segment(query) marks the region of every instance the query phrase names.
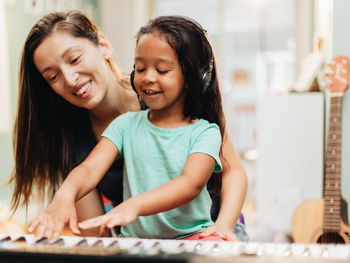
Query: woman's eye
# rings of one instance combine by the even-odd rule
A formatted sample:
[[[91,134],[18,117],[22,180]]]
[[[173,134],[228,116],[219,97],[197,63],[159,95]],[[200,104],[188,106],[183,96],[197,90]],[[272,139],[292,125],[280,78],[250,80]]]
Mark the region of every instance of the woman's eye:
[[[78,62],[78,61],[81,56],[79,56],[77,57],[72,60],[71,59],[71,64],[73,64],[77,62]]]
[[[52,82],[56,80],[57,79],[57,75],[54,75],[49,78],[49,82]]]

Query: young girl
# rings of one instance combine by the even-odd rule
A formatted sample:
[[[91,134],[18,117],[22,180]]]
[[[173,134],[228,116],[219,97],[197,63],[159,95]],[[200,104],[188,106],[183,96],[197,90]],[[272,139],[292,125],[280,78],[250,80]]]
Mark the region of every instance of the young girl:
[[[211,200],[205,186],[213,172],[221,172],[221,164],[219,156],[222,134],[224,137],[224,121],[214,59],[211,47],[202,28],[191,20],[180,17],[160,17],[153,20],[146,26],[141,29],[138,35],[135,56],[135,71],[130,77],[139,96],[149,108],[148,110],[124,114],[114,120],[103,134],[100,141],[83,163],[75,168],[68,176],[56,194],[52,203],[31,225],[31,231],[37,230],[38,235],[54,239],[58,237],[64,223],[70,221],[73,232],[78,233],[70,216],[76,202],[96,186],[110,166],[119,155],[123,155],[125,162],[123,185],[123,202],[105,215],[80,223],[82,229],[99,226],[109,228],[121,224],[121,235],[150,238],[197,238],[199,233],[213,224],[210,215]]]

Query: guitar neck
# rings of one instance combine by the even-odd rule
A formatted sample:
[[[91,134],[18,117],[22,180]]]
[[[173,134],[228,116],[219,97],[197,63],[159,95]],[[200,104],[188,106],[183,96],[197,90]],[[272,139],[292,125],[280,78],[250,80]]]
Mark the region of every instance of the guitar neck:
[[[330,104],[328,136],[327,148],[326,155],[326,170],[324,182],[324,198],[325,202],[324,207],[324,222],[323,226],[325,230],[339,232],[340,228],[341,214],[341,155],[342,147],[341,149],[342,137],[342,94],[331,95]]]

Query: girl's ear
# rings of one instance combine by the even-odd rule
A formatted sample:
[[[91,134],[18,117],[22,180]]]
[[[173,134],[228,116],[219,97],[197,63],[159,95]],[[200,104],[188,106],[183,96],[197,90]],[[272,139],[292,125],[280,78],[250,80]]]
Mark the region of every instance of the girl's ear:
[[[104,55],[105,59],[109,59],[112,58],[113,52],[113,48],[108,40],[102,33],[98,33],[98,35],[99,45]]]

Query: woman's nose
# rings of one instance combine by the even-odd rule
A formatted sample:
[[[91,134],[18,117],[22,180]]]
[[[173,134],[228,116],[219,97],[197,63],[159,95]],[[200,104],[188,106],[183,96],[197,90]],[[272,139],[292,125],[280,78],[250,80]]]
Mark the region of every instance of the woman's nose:
[[[69,70],[67,70],[63,72],[64,77],[66,84],[73,87],[77,85],[78,81],[79,75],[77,72],[73,72]]]

